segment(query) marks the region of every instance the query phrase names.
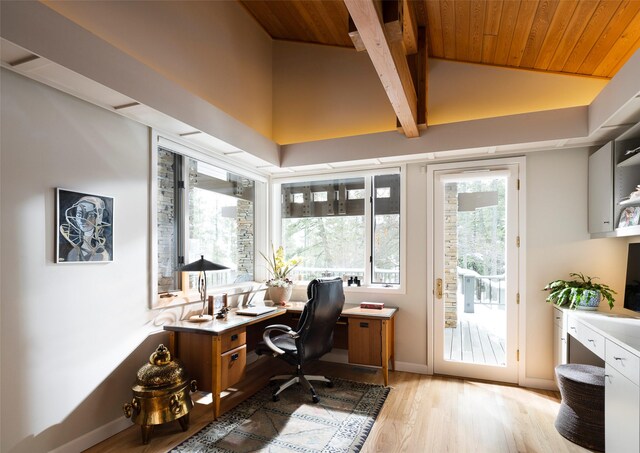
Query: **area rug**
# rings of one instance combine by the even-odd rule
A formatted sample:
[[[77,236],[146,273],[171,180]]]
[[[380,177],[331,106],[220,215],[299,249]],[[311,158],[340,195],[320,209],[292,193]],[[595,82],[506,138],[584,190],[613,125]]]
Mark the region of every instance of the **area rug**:
[[[319,452],[358,452],[362,447],[389,392],[384,386],[361,383],[333,378],[334,388],[327,388],[319,382],[315,387],[320,399],[319,403],[313,404],[309,393],[302,385],[294,385],[280,394],[280,401],[272,402],[272,388],[268,386],[235,408],[207,426],[171,451],[173,453],[206,453],[286,452],[314,453]]]

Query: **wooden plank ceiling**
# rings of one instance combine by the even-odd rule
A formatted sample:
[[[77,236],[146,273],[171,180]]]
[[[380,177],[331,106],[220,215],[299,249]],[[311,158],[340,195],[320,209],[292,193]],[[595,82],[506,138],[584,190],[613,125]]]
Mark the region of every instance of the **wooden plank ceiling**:
[[[611,78],[640,46],[640,0],[413,0],[418,25],[427,28],[428,56],[443,59],[525,69]],[[347,47],[353,47],[349,34],[349,14],[343,1],[240,0],[272,38]]]

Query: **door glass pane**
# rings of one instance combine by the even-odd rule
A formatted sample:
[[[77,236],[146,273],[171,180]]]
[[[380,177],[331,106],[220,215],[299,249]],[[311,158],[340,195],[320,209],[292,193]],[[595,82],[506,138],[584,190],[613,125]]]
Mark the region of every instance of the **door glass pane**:
[[[506,261],[505,246],[506,224],[506,177],[488,177],[471,180],[466,178],[455,181],[444,182],[444,289],[445,319],[444,360],[456,361],[499,366],[506,366],[506,292],[505,271]]]

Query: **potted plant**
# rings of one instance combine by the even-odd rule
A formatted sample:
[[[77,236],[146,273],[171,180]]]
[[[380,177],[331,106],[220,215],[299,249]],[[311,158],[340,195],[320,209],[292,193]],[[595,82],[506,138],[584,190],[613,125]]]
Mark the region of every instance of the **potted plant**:
[[[593,277],[585,276],[581,273],[570,273],[571,280],[566,280],[558,279],[547,284],[543,289],[550,292],[546,300],[560,307],[567,306],[572,309],[593,310],[597,309],[603,296],[607,301],[611,310],[614,305],[614,299],[613,294],[617,293],[607,285],[593,282],[598,277]]]
[[[277,250],[272,246],[272,253],[270,257],[265,256],[261,251],[260,253],[267,262],[269,272],[272,278],[265,282],[269,288],[269,296],[276,304],[283,305],[290,299],[293,288],[293,283],[288,277],[291,272],[301,261],[297,259],[292,259],[286,260],[284,249],[281,245]]]

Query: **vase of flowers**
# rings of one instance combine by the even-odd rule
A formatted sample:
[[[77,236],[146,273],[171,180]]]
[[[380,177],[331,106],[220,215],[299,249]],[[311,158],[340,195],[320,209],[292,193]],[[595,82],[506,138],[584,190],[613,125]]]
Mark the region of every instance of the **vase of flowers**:
[[[277,250],[272,246],[272,252],[269,258],[261,252],[260,253],[267,262],[269,272],[272,276],[266,283],[269,288],[269,297],[276,304],[281,305],[285,305],[291,297],[293,286],[293,282],[289,279],[289,275],[300,262],[297,258],[286,260],[284,249],[281,245]]]

